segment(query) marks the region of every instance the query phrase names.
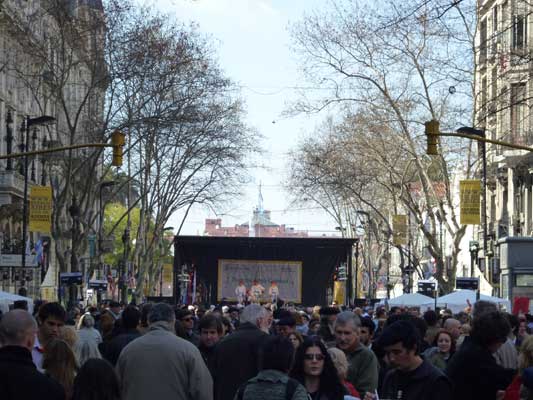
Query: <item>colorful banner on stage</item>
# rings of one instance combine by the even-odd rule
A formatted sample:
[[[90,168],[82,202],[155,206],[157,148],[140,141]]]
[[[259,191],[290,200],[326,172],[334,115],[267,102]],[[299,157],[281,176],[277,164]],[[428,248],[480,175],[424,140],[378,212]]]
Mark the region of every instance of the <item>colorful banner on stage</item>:
[[[225,299],[232,301],[239,301],[238,296],[242,299],[246,296],[250,302],[271,302],[278,299],[288,302],[301,303],[302,293],[302,262],[284,261],[244,260],[235,260],[221,259],[218,263],[218,286],[217,295],[218,301]]]
[[[393,244],[396,246],[403,245],[407,245],[408,239],[408,219],[407,215],[393,215]]]
[[[31,190],[29,200],[29,231],[34,232],[47,233],[51,232],[52,199],[52,191],[51,187],[32,187]]]
[[[462,180],[460,183],[460,223],[463,225],[480,225],[480,207],[481,185],[481,180]]]

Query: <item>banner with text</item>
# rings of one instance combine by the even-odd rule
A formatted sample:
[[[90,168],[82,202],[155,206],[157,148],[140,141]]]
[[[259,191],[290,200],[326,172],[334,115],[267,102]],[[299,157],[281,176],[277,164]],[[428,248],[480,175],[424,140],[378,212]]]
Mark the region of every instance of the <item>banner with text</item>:
[[[29,230],[32,232],[51,233],[52,197],[52,191],[51,187],[32,187],[31,189],[29,201]]]
[[[237,260],[220,259],[218,265],[218,286],[217,297],[220,302],[224,298],[231,301],[236,301],[238,292],[242,282],[247,291],[257,292],[257,301],[266,302],[271,302],[273,293],[277,293],[276,297],[285,301],[301,303],[302,291],[302,263],[290,261]]]
[[[460,223],[464,225],[480,225],[480,207],[481,185],[481,180],[460,180]]]
[[[408,240],[408,219],[407,215],[393,215],[393,243],[395,246],[402,245],[406,245]]]

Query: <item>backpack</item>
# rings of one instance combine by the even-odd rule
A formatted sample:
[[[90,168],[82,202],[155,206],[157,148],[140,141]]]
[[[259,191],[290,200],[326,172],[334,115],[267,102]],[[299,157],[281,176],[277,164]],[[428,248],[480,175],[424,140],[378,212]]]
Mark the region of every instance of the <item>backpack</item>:
[[[285,398],[285,400],[292,400],[292,398],[299,384],[299,382],[293,378],[289,378],[286,385]],[[243,400],[244,392],[246,388],[246,387],[249,383],[247,381],[246,383],[240,386],[237,392],[237,400]]]

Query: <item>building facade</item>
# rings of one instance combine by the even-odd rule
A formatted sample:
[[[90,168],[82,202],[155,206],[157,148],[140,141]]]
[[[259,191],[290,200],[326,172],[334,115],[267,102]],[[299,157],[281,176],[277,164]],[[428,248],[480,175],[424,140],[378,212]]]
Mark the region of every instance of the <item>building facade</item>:
[[[477,127],[485,130],[485,135],[489,138],[520,145],[533,146],[533,136],[531,116],[531,96],[533,85],[531,78],[533,52],[532,47],[533,39],[531,25],[533,6],[526,0],[478,0],[478,29],[476,38],[475,77],[475,111]],[[500,257],[498,244],[510,237],[528,237],[533,235],[533,155],[528,151],[487,144],[487,248],[483,249],[482,231],[477,232],[481,246],[478,256],[478,263],[496,289],[500,289]],[[505,292],[507,288],[501,287],[501,293]],[[501,282],[505,287],[509,282]]]
[[[104,73],[102,23],[95,23],[103,14],[102,0],[5,0],[0,6],[0,154],[5,155],[87,142],[94,142],[100,127],[105,87],[101,87],[88,93],[88,83],[95,80],[95,62],[102,65],[96,75]],[[34,297],[41,297],[40,288],[44,279],[52,292],[58,285],[52,232],[34,232],[29,230],[23,239],[23,214],[25,175],[29,194],[33,186],[49,186],[57,194],[64,188],[66,163],[76,159],[78,153],[74,152],[68,156],[62,153],[52,156],[34,156],[29,158],[26,175],[24,158],[0,160],[0,290],[18,292]],[[26,119],[49,115],[55,119],[54,124],[49,126],[36,125],[26,129]],[[78,121],[74,130],[71,117],[79,110]],[[22,268],[22,252],[26,253],[26,268]],[[68,221],[68,215],[60,215],[61,221]]]

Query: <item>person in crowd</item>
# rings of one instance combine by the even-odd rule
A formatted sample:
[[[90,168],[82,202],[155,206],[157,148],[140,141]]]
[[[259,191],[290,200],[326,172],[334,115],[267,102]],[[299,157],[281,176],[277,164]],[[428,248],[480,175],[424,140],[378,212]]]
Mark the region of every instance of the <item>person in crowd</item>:
[[[524,317],[524,319],[519,320],[517,329],[516,333],[515,344],[518,349],[519,349],[525,339],[529,336],[531,332],[527,325],[527,322]]]
[[[428,310],[423,313],[423,318],[427,325],[427,329],[426,334],[424,339],[428,343],[433,343],[437,334],[441,329],[439,325],[439,319],[437,313],[433,310]]]
[[[382,333],[379,340],[379,346],[383,348],[391,368],[386,375],[380,393],[380,398],[393,400],[406,399],[429,400],[452,400],[452,389],[449,381],[443,372],[434,367],[419,355],[420,335],[418,330],[410,320],[399,320],[391,324],[387,324]],[[371,393],[366,393],[365,400],[373,399],[376,397]]]
[[[505,391],[505,395],[504,400],[524,400],[529,398],[533,394],[524,383],[523,376],[528,374],[528,368],[531,370],[533,366],[533,337],[527,336],[522,343],[518,357],[519,361],[519,367],[518,372],[511,383]]]
[[[181,325],[184,328],[185,334],[182,338],[192,343],[193,345],[198,346],[200,342],[199,335],[195,333],[193,329],[195,322],[195,318],[192,311],[187,309],[176,310],[176,323]]]
[[[153,306],[148,317],[150,328],[148,333],[130,342],[121,352],[116,367],[122,387],[122,400],[164,399],[185,400],[211,400],[213,392],[212,379],[199,351],[196,347],[189,342],[176,336],[174,332],[175,314],[169,304],[159,303]]]
[[[226,336],[232,333],[233,333],[234,329],[233,325],[232,325],[230,320],[226,317],[218,317],[221,319],[223,326],[223,336]]]
[[[142,305],[141,310],[141,316],[140,325],[138,328],[138,330],[141,334],[142,335],[148,332],[149,331],[148,316],[150,311],[153,304],[151,303],[146,303]]]
[[[94,327],[95,322],[93,317],[88,312],[80,317],[78,325],[78,340],[74,348],[79,365],[82,366],[85,361],[91,358],[102,358],[98,348],[99,344],[102,343],[102,338],[99,332]]]
[[[337,371],[340,381],[344,385],[346,390],[348,394],[356,398],[360,398],[360,395],[355,388],[350,382],[346,380],[348,371],[348,361],[343,351],[335,347],[327,349],[330,356]]]
[[[259,349],[267,336],[271,322],[271,313],[260,305],[252,304],[243,308],[240,318],[240,327],[232,334],[227,336],[216,345],[212,356],[211,371],[214,382],[214,400],[232,400],[240,385],[257,375],[258,371]]]
[[[433,346],[428,349],[423,353],[423,357],[428,361],[435,367],[442,371],[444,371],[450,359],[455,352],[455,341],[449,331],[442,329],[437,334],[434,339]]]
[[[349,364],[347,379],[363,397],[366,392],[374,393],[378,385],[378,362],[375,354],[360,342],[359,331],[361,323],[359,317],[350,311],[345,311],[337,315],[335,326],[336,346],[346,354]]]
[[[72,397],[73,384],[78,368],[76,358],[74,353],[68,344],[64,341],[60,339],[52,339],[47,345],[44,352],[43,361],[43,369],[46,375],[52,378],[61,384],[65,391],[67,400],[68,400]]]
[[[112,365],[104,359],[88,359],[80,369],[74,380],[72,400],[121,400],[120,387],[116,373]]]
[[[296,330],[296,321],[294,317],[290,314],[280,319],[277,324],[278,330],[279,335],[286,337],[288,337],[292,332],[293,334]]]
[[[210,366],[212,356],[215,345],[224,337],[224,327],[221,318],[211,314],[207,314],[199,321],[200,339],[199,350],[207,366]]]
[[[229,310],[230,321],[235,330],[236,329],[239,327],[239,308],[235,307],[230,307]]]
[[[119,302],[115,301],[111,301],[109,302],[109,306],[106,310],[105,313],[110,315],[113,319],[114,321],[118,321],[120,319],[121,309],[122,311],[121,306]]]
[[[78,340],[78,334],[76,328],[72,326],[64,325],[60,330],[59,338],[64,341],[69,345],[71,349],[75,350]]]
[[[477,400],[496,399],[496,395],[501,396],[501,392],[509,386],[515,374],[515,370],[505,368],[499,365],[493,355],[507,340],[510,329],[509,323],[504,314],[498,311],[474,313],[472,331],[469,340],[464,342],[448,364],[446,372],[453,385],[453,400]]]
[[[291,378],[287,375],[292,367],[294,358],[294,350],[292,345],[284,336],[273,336],[266,339],[261,348],[261,363],[260,370],[257,375],[249,380],[239,387],[233,400],[308,400],[307,391],[297,380]]]
[[[311,320],[309,323],[307,334],[307,336],[314,336],[319,335],[320,326],[320,320],[316,319],[311,319]]]
[[[35,319],[25,310],[14,310],[4,314],[0,323],[0,341],[2,345],[0,349],[0,396],[2,400],[65,400],[65,391],[59,383],[38,371],[32,359],[32,353],[38,328]]]
[[[291,342],[296,350],[303,342],[303,336],[298,332],[293,332],[288,335],[288,338]]]
[[[32,358],[38,370],[42,371],[43,354],[47,345],[51,340],[59,337],[61,329],[65,324],[66,314],[66,310],[58,303],[53,302],[45,304],[40,307],[37,320],[39,325],[38,332],[36,336],[34,346],[32,350]]]
[[[518,367],[518,353],[513,339],[512,338],[512,331],[510,328],[507,340],[498,349],[494,354],[497,362],[501,366],[507,369],[512,369],[516,370]],[[472,314],[473,320],[485,313],[498,311],[497,304],[488,301],[480,300],[475,303],[472,310]],[[509,321],[507,314],[504,314]]]
[[[106,342],[102,343],[99,347],[102,356],[114,366],[116,365],[118,358],[123,348],[132,341],[141,336],[141,334],[138,330],[141,318],[141,313],[135,306],[129,305],[124,310],[121,315],[121,326],[118,334]]]
[[[307,336],[308,334],[310,318],[308,314],[303,311],[299,311],[300,322],[297,321],[296,331],[300,333],[303,336]]]
[[[320,309],[320,327],[318,333],[326,343],[335,343],[335,332],[334,327],[337,316],[340,312],[338,308],[334,307],[325,307]]]
[[[447,318],[443,325],[443,329],[450,333],[451,337],[456,341],[458,340],[461,334],[460,327],[461,329],[461,324],[459,320],[452,318]]]
[[[309,395],[310,400],[342,400],[347,392],[340,380],[337,371],[323,342],[318,337],[307,338],[296,352],[295,361],[290,376],[304,385]]]
[[[373,320],[369,316],[361,318],[360,337],[360,342],[368,348],[371,348],[375,327]]]

